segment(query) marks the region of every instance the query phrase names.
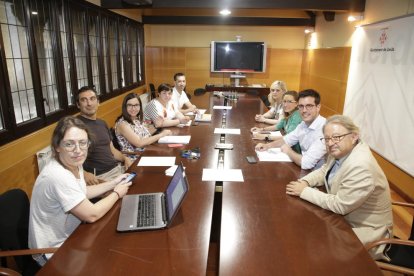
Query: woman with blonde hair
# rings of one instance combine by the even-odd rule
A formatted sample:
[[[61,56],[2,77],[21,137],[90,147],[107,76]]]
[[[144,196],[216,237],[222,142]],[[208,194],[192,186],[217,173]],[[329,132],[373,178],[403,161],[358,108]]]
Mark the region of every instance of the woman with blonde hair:
[[[283,116],[282,96],[287,90],[285,82],[277,80],[272,83],[270,87],[270,92],[268,98],[270,105],[270,110],[263,114],[257,114],[255,117],[255,121],[268,124],[276,125]]]

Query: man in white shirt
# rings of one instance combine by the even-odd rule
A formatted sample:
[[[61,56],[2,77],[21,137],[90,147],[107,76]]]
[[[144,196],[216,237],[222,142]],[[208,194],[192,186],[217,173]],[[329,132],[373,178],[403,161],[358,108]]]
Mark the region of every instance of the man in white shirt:
[[[186,93],[184,90],[186,86],[186,79],[184,74],[182,73],[176,73],[174,76],[174,86],[173,91],[172,100],[174,104],[179,110],[182,114],[186,114],[192,112],[196,112],[197,110],[196,106],[192,104],[188,98]]]
[[[260,143],[256,145],[256,150],[264,151],[270,148],[281,148],[281,151],[287,154],[294,163],[298,165],[303,169],[316,169],[323,165],[325,161],[326,149],[324,145],[320,140],[323,136],[322,128],[325,123],[326,119],[319,114],[321,105],[320,104],[320,96],[318,92],[312,89],[309,89],[299,92],[298,107],[303,121],[297,126],[295,130],[282,137],[276,137],[273,139],[266,137],[266,141],[273,140],[272,142],[266,144]],[[295,152],[291,147],[299,143],[301,150],[301,154]]]

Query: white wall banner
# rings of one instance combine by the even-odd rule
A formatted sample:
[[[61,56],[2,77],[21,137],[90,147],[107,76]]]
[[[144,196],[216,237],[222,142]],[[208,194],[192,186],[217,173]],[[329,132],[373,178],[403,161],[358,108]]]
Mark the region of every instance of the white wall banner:
[[[344,110],[344,114],[350,116],[361,129],[362,139],[368,143],[372,149],[397,166],[414,177],[414,15],[406,17],[398,18],[392,20],[359,27],[356,31],[353,44]]]

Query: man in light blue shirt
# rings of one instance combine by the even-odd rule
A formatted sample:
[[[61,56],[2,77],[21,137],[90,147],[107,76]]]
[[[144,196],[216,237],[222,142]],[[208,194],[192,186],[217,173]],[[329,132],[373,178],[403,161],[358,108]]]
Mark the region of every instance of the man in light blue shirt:
[[[280,147],[282,152],[286,153],[295,164],[299,165],[303,169],[315,169],[320,167],[325,161],[326,149],[324,145],[320,140],[323,136],[322,128],[325,123],[326,119],[319,114],[321,105],[320,104],[320,96],[318,92],[312,89],[309,89],[299,92],[298,107],[303,121],[297,126],[295,130],[283,137],[266,137],[268,141],[273,140],[272,142],[266,144],[260,143],[256,146],[256,150],[263,151],[272,148],[276,148]],[[302,154],[295,153],[290,147],[299,143]]]

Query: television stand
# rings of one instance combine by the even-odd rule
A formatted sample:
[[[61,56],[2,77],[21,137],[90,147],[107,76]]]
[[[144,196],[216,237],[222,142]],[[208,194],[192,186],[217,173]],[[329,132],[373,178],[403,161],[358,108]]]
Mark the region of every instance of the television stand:
[[[234,85],[235,87],[239,87],[240,85],[240,79],[245,78],[246,78],[246,76],[240,73],[234,73],[236,74],[231,74],[230,77],[230,83],[232,83],[232,79],[234,79]]]

